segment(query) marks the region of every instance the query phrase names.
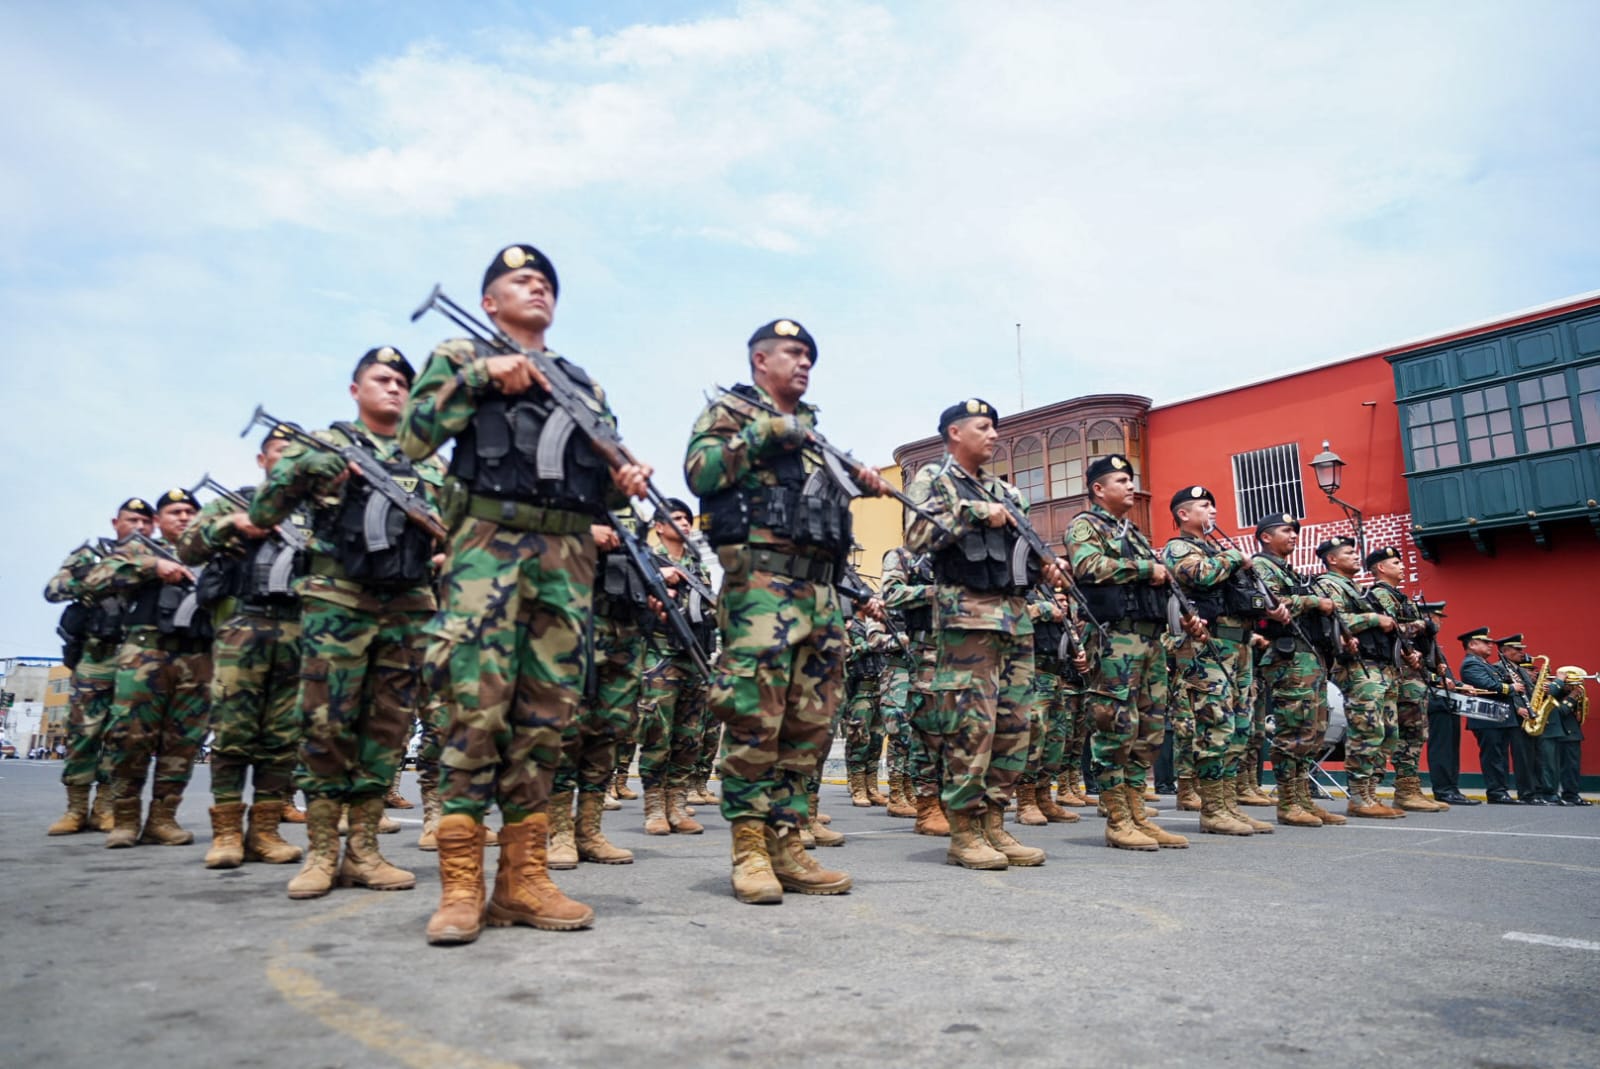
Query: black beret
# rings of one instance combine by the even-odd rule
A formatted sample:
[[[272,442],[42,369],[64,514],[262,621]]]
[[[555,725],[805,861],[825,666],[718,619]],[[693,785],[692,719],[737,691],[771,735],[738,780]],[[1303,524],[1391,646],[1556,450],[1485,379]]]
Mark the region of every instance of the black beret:
[[[1255,526],[1255,534],[1258,539],[1269,530],[1278,527],[1285,526],[1292,527],[1298,535],[1301,530],[1301,522],[1285,512],[1261,517]]]
[[[1120,454],[1111,454],[1095,460],[1087,469],[1085,473],[1085,484],[1091,486],[1105,476],[1115,472],[1125,472],[1132,476],[1132,467],[1126,457]]]
[[[692,520],[696,515],[694,510],[681,499],[673,498],[666,498],[667,514],[664,514],[658,510],[655,517],[655,522],[668,522],[671,513],[680,512],[688,516]]]
[[[804,343],[810,348],[812,365],[818,362],[818,351],[816,341],[803,326],[791,319],[777,319],[761,326],[751,335],[747,343],[747,347],[752,347],[763,341],[775,339],[794,339]]]
[[[1369,570],[1376,564],[1386,560],[1399,559],[1403,556],[1397,547],[1387,546],[1371,551],[1364,560],[1364,566]]]
[[[117,512],[129,511],[153,518],[154,510],[151,505],[141,498],[131,497],[119,505]]]
[[[292,422],[287,422],[274,425],[263,438],[259,448],[264,452],[267,445],[274,440],[293,441],[293,432],[304,430],[299,425]]]
[[[1493,641],[1490,634],[1490,627],[1478,627],[1458,635],[1458,639],[1464,647],[1471,641],[1477,639],[1481,639],[1487,641]]]
[[[1205,500],[1216,506],[1215,497],[1209,489],[1199,485],[1193,485],[1177,491],[1173,496],[1169,507],[1174,514],[1181,505],[1194,501]]]
[[[185,503],[198,510],[200,506],[198,501],[190,491],[180,488],[174,488],[161,495],[156,502],[156,511],[171,505]]]
[[[996,428],[1000,425],[1000,417],[998,411],[989,402],[976,398],[971,398],[947,407],[940,415],[938,432],[942,438],[950,425],[965,419],[983,416],[988,416]]]
[[[1335,550],[1356,545],[1355,539],[1347,536],[1336,536],[1321,543],[1316,549],[1316,554],[1325,561],[1329,554]]]
[[[548,279],[553,297],[559,299],[559,284],[557,274],[552,262],[539,250],[531,245],[515,244],[506,247],[499,252],[485,270],[481,291],[486,292],[490,284],[500,276],[525,268],[530,268],[542,274]]]
[[[403,375],[409,388],[415,378],[415,369],[398,349],[391,346],[381,346],[367,351],[359,360],[352,373],[352,382],[356,381],[364,369],[375,364],[381,364],[394,369]]]
[[[1503,648],[1506,647],[1525,648],[1524,637],[1523,633],[1516,633],[1494,641],[1496,645]]]

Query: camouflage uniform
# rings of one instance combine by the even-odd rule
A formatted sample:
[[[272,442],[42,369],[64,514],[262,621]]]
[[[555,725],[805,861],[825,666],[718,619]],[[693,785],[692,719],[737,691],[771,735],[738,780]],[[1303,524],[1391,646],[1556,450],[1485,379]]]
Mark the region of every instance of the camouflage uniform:
[[[694,784],[705,733],[703,724],[707,685],[689,652],[677,650],[664,625],[652,628],[652,651],[647,655],[638,734],[640,775],[644,787],[686,788]],[[667,565],[692,574],[703,584],[710,584],[709,572],[691,549],[686,546],[681,557],[664,550]],[[680,583],[675,595],[682,609],[688,605],[688,585]]]
[[[1063,677],[1072,667],[1062,662],[1055,642],[1039,642],[1040,631],[1053,633],[1050,624],[1060,625],[1068,616],[1051,600],[1044,599],[1035,592],[1028,598],[1029,612],[1035,624],[1036,634],[1033,708],[1031,712],[1028,761],[1020,782],[1048,791],[1051,783],[1065,768],[1065,748],[1069,731],[1068,716],[1063,696],[1064,686]]]
[[[1275,722],[1272,739],[1274,774],[1279,785],[1308,776],[1320,749],[1327,723],[1326,671],[1321,656],[1292,630],[1268,624],[1268,636],[1273,644],[1261,654],[1259,680],[1263,708],[1271,710]],[[1302,632],[1316,642],[1321,631],[1312,627],[1321,616],[1316,595],[1307,593],[1307,582],[1283,559],[1262,551],[1253,558],[1256,574],[1298,621]]]
[[[213,670],[210,692],[211,724],[214,736],[211,748],[211,790],[217,805],[242,801],[246,776],[252,769],[255,802],[285,801],[291,796],[301,725],[297,701],[300,676],[300,603],[293,595],[271,596],[229,596],[216,608],[219,619],[212,648]],[[259,540],[245,540],[229,520],[238,509],[225,498],[217,498],[202,508],[177,543],[177,554],[187,565],[229,569],[242,556],[262,545]],[[309,535],[308,524],[301,513],[291,520]]]
[[[332,799],[350,805],[387,792],[401,760],[420,696],[426,638],[422,629],[435,607],[434,593],[426,577],[409,586],[389,590],[349,579],[326,532],[318,529],[310,540],[309,573],[295,586],[302,602],[300,683],[297,702],[302,718],[298,788],[310,799]],[[329,489],[330,473],[336,473],[329,454],[298,443],[289,444],[250,503],[249,520],[258,527],[273,527],[304,505],[321,516],[339,507],[341,488]],[[443,475],[441,465],[434,461],[416,464],[416,492],[433,502]],[[380,462],[400,460],[400,441],[377,435],[358,421],[349,425],[371,443]],[[317,436],[339,446],[353,440],[348,432],[332,427]]]
[[[896,646],[893,633],[877,620],[857,616],[848,626],[851,647],[846,669],[849,696],[846,714],[846,767],[849,772],[867,775],[872,789],[876,789],[885,736],[880,706],[880,682],[887,666],[886,655]]]
[[[622,740],[634,733],[636,708],[641,719],[648,715],[648,702],[641,698],[646,665],[645,642],[637,621],[599,610],[602,598],[597,596],[592,635],[594,659],[592,693],[585,693],[575,716],[564,731],[562,757],[554,779],[554,793],[560,797],[575,789],[584,793],[604,793],[612,780]]]
[[[1393,737],[1385,730],[1384,754],[1392,757],[1396,778],[1420,778],[1420,763],[1428,732],[1428,685],[1421,670],[1413,668],[1402,660],[1397,667],[1396,732]],[[1401,591],[1379,580],[1369,589],[1369,598],[1397,621],[1397,634],[1401,628],[1421,630],[1422,617],[1415,603]]]
[[[1387,659],[1374,658],[1364,647],[1358,661],[1351,663],[1341,660],[1332,672],[1332,680],[1344,695],[1347,721],[1345,769],[1349,779],[1382,778],[1386,767],[1385,751],[1386,737],[1397,736],[1395,707],[1398,696],[1398,679],[1393,666]],[[1316,592],[1333,600],[1336,609],[1350,631],[1358,636],[1377,627],[1379,615],[1353,580],[1330,571],[1318,576],[1312,584]]]
[[[480,823],[489,806],[497,803],[509,825],[547,808],[566,733],[576,713],[585,670],[584,631],[590,614],[597,556],[591,531],[592,515],[474,495],[452,475],[450,494],[465,499],[446,508],[452,531],[438,614],[427,627],[448,688],[449,726],[443,739],[441,796],[445,815],[468,814]],[[469,432],[484,400],[498,398],[481,352],[469,339],[441,342],[416,381],[401,425],[400,440],[409,457],[429,457],[449,440]],[[615,425],[603,391],[575,366],[547,352],[574,383],[598,416]],[[605,504],[624,503],[606,481]],[[463,460],[465,442],[458,442],[452,468]]]
[[[914,552],[934,553],[938,580],[935,595],[937,665],[931,685],[933,699],[918,712],[918,720],[943,761],[946,773],[941,798],[950,813],[977,813],[992,805],[1004,810],[1026,765],[1033,694],[1033,625],[1022,590],[1014,588],[981,589],[938,573],[944,553],[960,553],[959,544],[918,515],[907,526],[906,545]],[[937,520],[958,540],[992,530],[986,521],[991,505],[970,484],[975,482],[996,499],[1007,497],[1026,511],[1026,498],[1013,486],[985,470],[970,476],[949,457],[942,463],[926,465],[909,484],[906,495]]]
[[[1084,752],[1092,731],[1092,721],[1084,707],[1085,681],[1077,672],[1068,670],[1062,677],[1058,693],[1062,709],[1063,731],[1063,754],[1060,775],[1067,783],[1075,783],[1094,780],[1092,775],[1086,775],[1083,766]]]
[[[891,682],[881,688],[888,708],[898,711],[905,743],[905,773],[910,777],[915,794],[925,797],[937,796],[942,788],[944,769],[938,750],[929,746],[924,730],[918,726],[918,713],[928,699],[937,662],[936,645],[933,641],[933,606],[936,587],[924,558],[901,546],[886,552],[882,567],[881,595],[887,610],[906,620],[907,649],[893,655],[886,671]]]
[[[832,724],[842,698],[844,662],[848,644],[835,580],[839,577],[850,532],[843,531],[844,545],[830,551],[819,545],[803,545],[752,519],[741,541],[718,544],[717,553],[724,577],[717,603],[722,649],[718,672],[708,692],[708,709],[724,724],[721,813],[729,821],[760,817],[769,828],[800,828],[810,822],[807,783],[826,756]],[[702,526],[711,527],[713,545],[718,543],[709,499],[733,492],[760,494],[782,488],[780,464],[797,465],[806,477],[821,470],[808,451],[789,451],[765,435],[763,424],[728,399],[713,400],[695,422],[685,457],[685,482],[702,500]],[[815,408],[801,401],[794,416],[803,428],[816,426]],[[760,387],[740,387],[769,405],[773,401]]]
[[[94,784],[109,785],[109,775],[102,759],[103,738],[113,707],[118,651],[123,638],[121,624],[115,621],[120,612],[120,603],[108,598],[108,615],[99,629],[105,633],[87,635],[70,680],[67,754],[61,777],[63,785],[87,787]],[[69,602],[91,603],[82,584],[101,556],[84,546],[69,556],[46,586],[45,599],[52,603]]]
[[[1163,740],[1169,701],[1167,653],[1162,644],[1163,622],[1095,611],[1096,617],[1105,630],[1105,642],[1084,694],[1085,715],[1093,721],[1092,753],[1101,790],[1127,785],[1142,794],[1156,754]],[[1119,536],[1122,522],[1097,504],[1074,519],[1064,540],[1071,566],[1079,584],[1124,587],[1147,584],[1157,561],[1129,536]],[[1092,626],[1086,630],[1085,643],[1092,651],[1097,645]]]

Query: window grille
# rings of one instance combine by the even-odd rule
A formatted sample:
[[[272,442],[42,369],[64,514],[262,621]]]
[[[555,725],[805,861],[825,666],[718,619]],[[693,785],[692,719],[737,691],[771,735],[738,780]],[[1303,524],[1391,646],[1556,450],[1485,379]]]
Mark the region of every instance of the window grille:
[[[1285,513],[1297,518],[1304,517],[1305,513],[1299,451],[1297,442],[1233,455],[1232,460],[1238,528],[1251,528],[1265,515]]]

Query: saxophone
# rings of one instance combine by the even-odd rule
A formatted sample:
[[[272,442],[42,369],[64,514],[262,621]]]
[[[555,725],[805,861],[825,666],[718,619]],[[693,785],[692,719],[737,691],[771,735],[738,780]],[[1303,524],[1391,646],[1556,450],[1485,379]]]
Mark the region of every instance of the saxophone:
[[[1550,672],[1550,657],[1542,655],[1535,655],[1529,660],[1543,662],[1529,698],[1530,716],[1522,722],[1522,728],[1527,735],[1535,737],[1541,736],[1545,731],[1556,701],[1548,692],[1547,686]]]

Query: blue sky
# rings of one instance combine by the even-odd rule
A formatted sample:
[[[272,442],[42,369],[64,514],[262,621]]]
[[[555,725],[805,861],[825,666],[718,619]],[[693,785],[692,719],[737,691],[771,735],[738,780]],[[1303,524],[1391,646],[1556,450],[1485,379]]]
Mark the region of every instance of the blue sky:
[[[564,289],[551,342],[608,386],[626,438],[676,493],[685,434],[710,383],[740,378],[748,331],[779,314],[801,319],[820,341],[813,393],[832,438],[875,462],[930,430],[944,404],[977,393],[1007,411],[1016,406],[1015,323],[1022,322],[1028,403],[1108,390],[1172,399],[1590,290],[1600,278],[1600,97],[1588,48],[1600,35],[1600,8],[1584,3],[1312,4],[818,3],[474,4],[447,18],[441,4],[13,4],[0,8],[0,144],[0,340],[6,391],[0,446],[10,519],[0,530],[0,655],[52,653],[54,612],[38,593],[67,550],[106,525],[113,504],[213,473],[234,482],[252,478],[253,447],[235,437],[256,402],[311,425],[348,415],[348,368],[369,345],[395,343],[420,363],[447,324],[406,318],[434,282],[469,300],[490,254],[511,240],[536,243],[556,261]]]

